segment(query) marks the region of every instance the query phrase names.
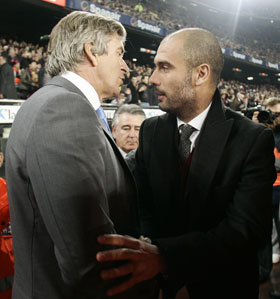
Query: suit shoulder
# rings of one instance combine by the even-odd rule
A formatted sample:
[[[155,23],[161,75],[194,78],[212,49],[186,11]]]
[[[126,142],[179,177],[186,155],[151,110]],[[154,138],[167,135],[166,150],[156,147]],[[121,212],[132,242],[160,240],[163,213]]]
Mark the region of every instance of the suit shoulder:
[[[267,128],[265,125],[258,123],[255,122],[245,116],[241,113],[234,111],[228,108],[225,108],[225,115],[226,119],[234,119],[235,127],[239,129],[240,130],[245,131],[248,133],[259,132],[259,133],[264,130],[268,130],[271,131],[271,129]]]

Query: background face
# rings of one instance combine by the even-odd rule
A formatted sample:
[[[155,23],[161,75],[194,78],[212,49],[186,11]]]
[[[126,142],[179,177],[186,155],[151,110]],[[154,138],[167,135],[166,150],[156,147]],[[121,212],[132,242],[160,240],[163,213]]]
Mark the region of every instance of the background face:
[[[113,136],[115,139],[117,144],[123,151],[128,152],[130,151],[138,148],[139,140],[139,133],[140,127],[144,119],[145,118],[141,115],[134,115],[126,113],[124,113],[119,116],[119,122],[116,127],[111,128],[113,132]]]

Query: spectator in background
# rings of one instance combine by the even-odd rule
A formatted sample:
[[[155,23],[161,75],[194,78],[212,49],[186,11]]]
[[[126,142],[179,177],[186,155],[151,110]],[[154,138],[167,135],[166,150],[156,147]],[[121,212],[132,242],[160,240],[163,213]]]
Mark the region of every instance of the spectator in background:
[[[273,185],[272,202],[272,215],[274,231],[273,237],[269,239],[267,245],[264,250],[260,252],[260,277],[261,281],[265,281],[269,278],[272,267],[272,262],[277,264],[280,260],[280,228],[279,213],[280,191],[280,98],[269,98],[266,103],[266,108],[272,112],[271,117],[263,120],[259,116],[261,112],[257,111],[254,112],[252,120],[258,123],[261,121],[263,125],[272,128],[275,142],[274,154],[275,156],[275,166],[277,173],[277,177]],[[272,298],[280,298],[280,292],[272,290],[270,294]],[[276,240],[276,241],[273,247],[273,254],[272,251],[272,240]]]
[[[140,84],[139,85],[138,94],[139,92],[139,99],[142,106],[157,106],[158,104],[157,96],[155,92],[155,89],[153,85],[149,84],[149,77],[148,75],[144,75],[142,80]]]
[[[139,140],[139,133],[140,127],[142,123],[146,117],[145,113],[142,108],[137,105],[133,104],[124,104],[119,107],[116,111],[113,118],[112,123],[112,130],[113,136],[124,158],[131,151],[138,148]]]
[[[6,57],[3,53],[1,54],[0,55],[0,99],[17,99],[17,95],[16,91],[14,74],[12,66],[8,64],[7,59],[7,55]]]
[[[15,84],[17,90],[17,87],[20,82],[20,62],[19,60],[15,60],[13,64],[13,69],[15,80]]]
[[[21,99],[26,99],[30,96],[39,88],[38,77],[38,66],[36,61],[32,60],[29,64],[29,67],[21,70],[20,75],[20,82],[18,86],[19,95]]]
[[[131,98],[129,102],[127,103],[132,104],[139,104],[138,84],[138,74],[133,72],[130,76],[130,80],[127,86],[126,93],[131,95]]]
[[[8,54],[8,62],[10,65],[14,65],[16,62],[17,61],[19,60],[19,57],[17,53],[18,51],[14,48],[16,47],[11,46],[9,49]]]
[[[123,104],[127,101],[127,97],[125,93],[126,92],[121,90],[119,95],[118,97],[113,99],[110,104],[118,105],[122,105]]]
[[[144,10],[142,5],[143,4],[139,3],[135,5],[134,10],[135,11],[139,13],[139,16],[141,16],[141,14],[143,11]]]

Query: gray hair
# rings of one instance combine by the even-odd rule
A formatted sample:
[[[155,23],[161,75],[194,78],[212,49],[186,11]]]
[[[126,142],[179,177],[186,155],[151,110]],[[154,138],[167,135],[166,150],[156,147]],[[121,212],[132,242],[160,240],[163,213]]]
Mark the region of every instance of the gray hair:
[[[125,113],[133,115],[141,115],[145,120],[146,116],[145,113],[141,107],[135,104],[123,104],[116,110],[114,116],[112,120],[112,125],[113,127],[117,127],[119,120],[120,115]]]
[[[100,55],[107,54],[107,45],[112,35],[116,34],[120,37],[122,42],[124,42],[126,38],[126,31],[122,24],[112,19],[86,12],[75,11],[62,18],[52,30],[48,47],[48,54],[46,66],[46,70],[51,77],[61,74],[67,71],[76,71],[77,65],[84,61],[84,44],[88,42],[93,42],[92,53]]]

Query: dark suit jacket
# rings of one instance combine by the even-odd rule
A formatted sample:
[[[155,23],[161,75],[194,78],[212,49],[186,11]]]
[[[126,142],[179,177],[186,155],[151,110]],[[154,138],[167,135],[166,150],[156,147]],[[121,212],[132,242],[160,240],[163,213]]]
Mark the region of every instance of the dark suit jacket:
[[[166,259],[169,279],[165,284],[172,293],[186,284],[189,290],[190,298],[241,299],[258,299],[258,268],[257,251],[270,236],[271,222],[271,191],[275,176],[273,149],[274,145],[272,131],[222,106],[218,92],[217,91],[194,150],[183,196],[179,192],[180,173],[178,159],[178,133],[176,117],[168,114],[145,120],[140,130],[140,143],[136,156],[135,176],[139,187],[139,202],[142,233],[152,238],[154,243],[158,245]]]
[[[0,93],[3,94],[4,98],[9,99],[17,99],[17,96],[14,78],[13,68],[7,63],[6,63],[1,66],[0,67]]]
[[[102,249],[97,243],[97,236],[104,233],[133,234],[132,204],[136,198],[136,187],[132,176],[116,145],[85,96],[69,81],[61,77],[55,77],[25,102],[15,118],[8,141],[6,153],[6,173],[11,214],[15,261],[15,275],[13,291],[13,299],[80,298],[104,298],[104,290],[107,286],[99,277],[100,267],[96,260],[96,252]],[[131,290],[119,298],[148,298],[136,290]]]

